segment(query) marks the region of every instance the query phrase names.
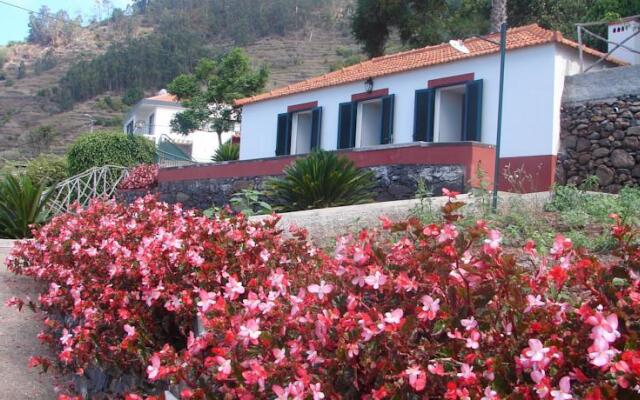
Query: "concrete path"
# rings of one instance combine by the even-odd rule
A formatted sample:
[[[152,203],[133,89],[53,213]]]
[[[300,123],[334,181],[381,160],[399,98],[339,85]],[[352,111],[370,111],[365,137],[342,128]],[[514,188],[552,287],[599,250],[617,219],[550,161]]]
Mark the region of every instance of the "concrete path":
[[[4,265],[4,258],[8,249],[0,244],[0,258],[1,262],[0,271],[0,399],[23,400],[53,400],[57,398],[54,389],[53,373],[41,374],[39,369],[29,369],[28,360],[32,355],[51,354],[46,347],[42,346],[36,337],[43,327],[40,317],[29,309],[24,309],[19,313],[16,308],[5,306],[6,301],[13,296],[22,297],[29,295],[32,299],[37,297],[37,286],[31,279],[14,275],[8,271]]]

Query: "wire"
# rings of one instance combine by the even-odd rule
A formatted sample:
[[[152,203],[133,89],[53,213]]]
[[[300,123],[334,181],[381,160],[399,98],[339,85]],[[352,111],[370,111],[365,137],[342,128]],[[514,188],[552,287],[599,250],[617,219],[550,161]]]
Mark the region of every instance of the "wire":
[[[30,14],[36,14],[39,12],[24,7],[19,5],[2,0],[0,0],[0,5],[4,5],[18,9],[28,12]],[[63,22],[68,22],[70,21],[60,18],[59,18],[53,15],[48,15],[45,17]]]

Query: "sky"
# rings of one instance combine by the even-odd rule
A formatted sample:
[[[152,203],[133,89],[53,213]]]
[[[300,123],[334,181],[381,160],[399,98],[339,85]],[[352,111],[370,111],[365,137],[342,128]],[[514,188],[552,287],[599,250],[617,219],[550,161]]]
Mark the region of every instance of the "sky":
[[[37,11],[41,6],[45,5],[55,12],[61,9],[66,10],[72,18],[81,14],[84,21],[87,21],[96,14],[96,0],[3,0],[4,2],[11,3],[32,10]],[[28,33],[28,22],[29,12],[15,8],[0,2],[0,46],[8,42],[13,40],[17,41],[25,39]],[[111,0],[115,7],[119,7],[124,8],[132,1],[128,0]]]

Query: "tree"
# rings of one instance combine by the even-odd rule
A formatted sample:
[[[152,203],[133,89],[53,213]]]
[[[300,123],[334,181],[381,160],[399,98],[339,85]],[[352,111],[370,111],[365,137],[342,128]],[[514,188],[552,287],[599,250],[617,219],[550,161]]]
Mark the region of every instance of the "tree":
[[[51,126],[47,125],[43,125],[34,130],[27,133],[24,138],[25,143],[32,153],[32,154],[37,155],[48,150],[55,139],[59,136],[59,132],[58,132]]]
[[[184,74],[177,77],[169,84],[168,91],[179,98],[186,110],[177,114],[171,122],[172,128],[184,134],[200,129],[215,132],[218,136],[218,143],[222,145],[222,134],[233,129],[235,123],[240,122],[240,110],[232,105],[236,99],[254,95],[264,89],[268,76],[268,71],[264,66],[256,70],[251,67],[249,58],[243,50],[235,48],[217,60],[203,59],[197,65],[194,74]]]
[[[437,44],[452,38],[481,34],[488,30],[490,5],[488,0],[468,0],[464,1],[444,0],[358,0],[352,20],[352,31],[356,40],[360,42],[365,52],[371,57],[383,55],[385,45],[391,31],[396,30],[399,34],[402,43],[410,47],[421,47],[426,45]]]
[[[37,12],[29,14],[29,32],[27,40],[32,43],[37,43],[37,44],[58,46],[68,42],[73,36],[75,32],[80,26],[80,19],[71,19],[65,10],[61,10],[55,13],[50,10],[47,6],[42,6]]]
[[[491,31],[495,32],[500,31],[501,25],[507,21],[507,0],[492,0],[491,13]]]

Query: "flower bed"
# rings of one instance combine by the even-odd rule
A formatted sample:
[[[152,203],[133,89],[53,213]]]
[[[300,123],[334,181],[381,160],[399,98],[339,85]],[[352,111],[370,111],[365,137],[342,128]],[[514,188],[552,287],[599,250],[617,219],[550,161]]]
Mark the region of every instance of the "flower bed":
[[[135,189],[144,189],[152,187],[156,185],[158,181],[159,166],[156,164],[141,164],[131,169],[127,177],[120,183],[119,188],[128,190]]]
[[[34,241],[19,245],[8,262],[11,270],[49,283],[36,305],[51,315],[71,315],[68,324],[50,317],[40,338],[59,348],[57,363],[79,373],[95,363],[110,371],[143,375],[149,384],[178,386],[181,399],[238,398],[389,399],[443,398],[447,399],[632,398],[639,390],[640,251],[636,245],[635,231],[616,218],[612,233],[618,241],[616,257],[605,263],[573,247],[571,241],[558,235],[548,257],[539,255],[532,241],[515,255],[501,249],[501,235],[480,221],[465,230],[456,225],[461,204],[452,199],[444,208],[444,222],[425,226],[414,219],[399,223],[383,220],[383,232],[364,230],[359,235],[338,238],[333,255],[312,246],[300,230],[285,238],[276,228],[277,217],[250,225],[242,215],[209,218],[147,197],[127,206],[95,201],[86,211],[60,216],[38,232]],[[159,398],[152,388],[136,387],[125,398],[130,400]],[[47,367],[53,361],[36,356],[31,363]],[[197,318],[203,329],[193,329]]]

